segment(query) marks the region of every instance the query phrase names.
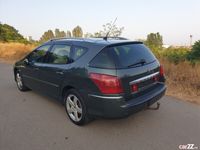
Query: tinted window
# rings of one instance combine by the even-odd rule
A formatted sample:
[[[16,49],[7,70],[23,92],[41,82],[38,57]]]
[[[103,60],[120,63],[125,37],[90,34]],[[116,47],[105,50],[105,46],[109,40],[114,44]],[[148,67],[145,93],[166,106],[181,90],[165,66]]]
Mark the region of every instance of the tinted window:
[[[112,54],[115,59],[116,64],[117,68],[121,68],[132,67],[153,62],[156,59],[152,53],[145,45],[141,44],[130,44],[128,45],[124,45],[113,47],[108,48],[107,50],[111,51]]]
[[[112,57],[111,58],[110,52],[106,49],[102,50],[90,63],[91,68],[92,67],[103,68],[115,68],[115,64]]]
[[[73,60],[76,60],[84,54],[87,50],[86,48],[74,46],[72,57]]]
[[[54,45],[52,49],[48,55],[48,59],[47,63],[59,64],[63,64],[70,63],[70,56],[71,46],[67,45]]]
[[[103,50],[91,61],[90,66],[102,68],[122,68],[133,67],[144,64],[150,63],[154,61],[156,59],[152,53],[145,45],[141,44],[129,44],[127,45],[122,45],[118,46],[108,47]],[[141,62],[142,60],[142,63],[138,63]]]
[[[29,61],[42,62],[43,62],[46,54],[51,45],[45,45],[43,46],[42,46],[33,51],[28,57]]]

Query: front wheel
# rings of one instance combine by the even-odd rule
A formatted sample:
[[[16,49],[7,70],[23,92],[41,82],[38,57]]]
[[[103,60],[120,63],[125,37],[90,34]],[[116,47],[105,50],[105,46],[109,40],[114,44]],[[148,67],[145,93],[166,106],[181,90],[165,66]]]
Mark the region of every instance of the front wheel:
[[[16,74],[16,82],[17,86],[20,91],[25,91],[30,90],[24,85],[21,74],[18,72]]]
[[[71,89],[65,93],[64,99],[66,112],[69,118],[74,124],[79,125],[83,125],[85,124],[90,120],[88,114],[87,115],[87,110],[84,102],[82,98],[79,93],[75,90],[73,89]]]

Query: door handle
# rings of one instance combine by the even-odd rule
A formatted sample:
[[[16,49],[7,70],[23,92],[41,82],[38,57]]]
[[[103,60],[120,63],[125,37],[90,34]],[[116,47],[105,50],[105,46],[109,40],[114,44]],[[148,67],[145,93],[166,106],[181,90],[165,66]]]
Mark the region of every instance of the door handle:
[[[56,75],[57,74],[63,75],[65,73],[62,71],[56,71]]]
[[[39,70],[39,68],[35,67],[34,66],[34,70]]]

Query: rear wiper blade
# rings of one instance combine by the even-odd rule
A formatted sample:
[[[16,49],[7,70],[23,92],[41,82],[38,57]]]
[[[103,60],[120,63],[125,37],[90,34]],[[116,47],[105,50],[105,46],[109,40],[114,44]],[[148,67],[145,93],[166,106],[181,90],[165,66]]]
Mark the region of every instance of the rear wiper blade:
[[[139,65],[143,65],[147,62],[146,61],[145,59],[140,59],[139,61],[133,64],[127,66],[129,67],[133,67]]]

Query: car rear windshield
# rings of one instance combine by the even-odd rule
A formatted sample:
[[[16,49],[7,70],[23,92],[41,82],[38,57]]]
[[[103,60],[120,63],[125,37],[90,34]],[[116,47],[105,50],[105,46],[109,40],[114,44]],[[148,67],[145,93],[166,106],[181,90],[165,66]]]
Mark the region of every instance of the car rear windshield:
[[[127,45],[122,44],[124,45],[114,46],[110,46],[105,48],[90,62],[90,66],[92,67],[112,69],[119,68],[124,68],[135,67],[147,64],[152,62],[156,60],[156,59],[152,52],[143,44],[125,44]]]

